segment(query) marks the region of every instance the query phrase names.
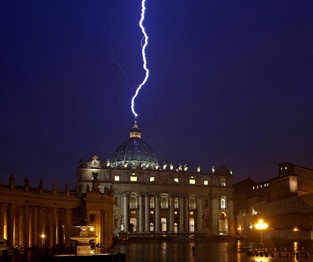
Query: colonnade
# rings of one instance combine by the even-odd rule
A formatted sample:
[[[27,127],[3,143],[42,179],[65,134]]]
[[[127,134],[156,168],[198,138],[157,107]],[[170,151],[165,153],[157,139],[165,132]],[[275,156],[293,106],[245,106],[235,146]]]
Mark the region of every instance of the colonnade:
[[[0,238],[7,239],[9,246],[22,245],[27,248],[32,247],[42,247],[46,245],[49,247],[59,244],[62,237],[61,226],[63,224],[71,225],[71,219],[72,213],[71,209],[51,207],[32,206],[26,205],[22,206],[22,205],[0,203]]]

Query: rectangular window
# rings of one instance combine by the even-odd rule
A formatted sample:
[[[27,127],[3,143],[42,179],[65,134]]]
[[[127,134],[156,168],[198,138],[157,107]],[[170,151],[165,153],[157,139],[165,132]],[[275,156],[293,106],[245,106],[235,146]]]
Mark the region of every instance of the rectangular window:
[[[208,180],[204,180],[204,185],[208,185]]]
[[[119,181],[120,179],[118,175],[115,175],[114,177],[114,181]]]
[[[131,182],[137,182],[137,176],[131,176],[130,179]]]
[[[174,208],[177,209],[179,208],[179,202],[178,198],[174,198]]]
[[[154,198],[152,197],[150,197],[150,208],[154,208]]]
[[[220,185],[224,187],[226,186],[226,178],[220,178]]]
[[[189,179],[189,184],[196,184],[196,180],[194,179]]]
[[[151,176],[150,178],[150,182],[153,182],[155,179],[155,177]]]
[[[174,178],[174,181],[178,183],[179,181],[179,179],[178,178]]]

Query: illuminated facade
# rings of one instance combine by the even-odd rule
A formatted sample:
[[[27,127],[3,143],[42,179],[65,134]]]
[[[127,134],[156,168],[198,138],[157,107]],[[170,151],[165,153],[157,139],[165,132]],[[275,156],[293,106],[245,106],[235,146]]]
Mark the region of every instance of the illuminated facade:
[[[26,177],[24,186],[15,186],[14,176],[11,176],[9,185],[0,185],[0,239],[6,239],[9,246],[22,245],[27,248],[37,247],[37,248],[61,246],[69,245],[69,237],[79,234],[79,226],[84,225],[89,225],[94,231],[89,234],[97,236],[96,243],[102,243],[105,247],[109,247],[112,243],[112,226],[113,204],[111,192],[109,188],[104,189],[104,193],[93,191],[88,193],[76,192],[70,191],[68,185],[64,191],[58,191],[54,183],[52,190],[45,189],[41,180],[37,188],[30,188],[29,181]]]
[[[237,233],[243,236],[250,236],[253,232],[253,225],[259,217],[264,218],[272,229],[267,232],[273,237],[297,239],[313,239],[313,170],[290,163],[279,163],[278,177],[271,179],[268,181],[257,183],[252,180],[248,179],[234,185],[235,191],[234,197],[235,201],[235,212],[237,219]]]
[[[165,162],[159,165],[155,154],[150,146],[141,139],[141,133],[136,122],[130,132],[130,138],[119,146],[111,160],[101,162],[96,155],[88,162],[81,161],[77,173],[77,183],[83,192],[87,192],[93,188],[95,184],[101,192],[107,187],[112,187],[114,201],[113,230],[115,235],[122,231],[137,235],[150,234],[173,233],[203,233],[209,236],[214,235],[234,235],[233,210],[233,196],[232,173],[223,165],[219,168],[213,168],[211,173],[201,172],[199,165],[196,172],[190,172],[187,165],[180,165],[176,168],[171,164]]]

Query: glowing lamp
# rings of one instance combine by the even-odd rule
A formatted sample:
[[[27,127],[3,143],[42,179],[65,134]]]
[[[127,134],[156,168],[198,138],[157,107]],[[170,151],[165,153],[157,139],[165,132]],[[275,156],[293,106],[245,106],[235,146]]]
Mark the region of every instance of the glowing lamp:
[[[268,224],[263,221],[263,219],[259,219],[258,221],[259,222],[254,225],[255,229],[260,231],[261,233],[261,238],[260,242],[262,246],[263,245],[262,240],[262,231],[267,229],[268,228]]]

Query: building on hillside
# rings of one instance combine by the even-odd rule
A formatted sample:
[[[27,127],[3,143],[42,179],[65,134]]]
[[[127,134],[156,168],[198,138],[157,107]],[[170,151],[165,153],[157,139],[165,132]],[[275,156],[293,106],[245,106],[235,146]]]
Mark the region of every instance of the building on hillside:
[[[69,236],[79,235],[80,226],[87,225],[90,230],[89,234],[98,236],[95,241],[98,243],[102,243],[104,247],[112,246],[113,206],[112,194],[109,188],[105,188],[102,193],[95,190],[87,193],[77,192],[70,191],[68,185],[64,191],[57,190],[54,183],[51,191],[43,187],[43,181],[39,181],[39,186],[35,188],[30,187],[29,181],[26,177],[24,186],[16,186],[14,176],[11,176],[9,185],[0,184],[0,239],[6,239],[10,247],[17,245],[22,245],[26,248],[60,247],[69,246],[70,242]]]
[[[125,232],[137,235],[143,234],[180,233],[202,233],[208,235],[234,235],[233,202],[233,183],[232,172],[223,165],[219,168],[213,168],[211,173],[203,173],[198,165],[196,172],[189,171],[187,164],[176,167],[166,161],[161,164],[158,163],[156,155],[150,146],[141,139],[142,134],[135,122],[130,132],[130,138],[119,146],[111,159],[103,162],[97,156],[93,156],[91,160],[87,162],[80,161],[77,173],[77,183],[82,192],[88,192],[96,185],[102,193],[105,187],[112,187],[114,202],[113,229],[115,236],[120,232]]]
[[[313,239],[313,170],[290,163],[279,163],[278,176],[267,181],[258,183],[252,180],[245,180],[238,183],[234,184],[234,206],[236,221],[237,234],[244,237],[248,237],[256,233],[253,226],[259,217],[263,219],[270,225],[271,230],[267,230],[268,236],[276,237],[298,239]]]

